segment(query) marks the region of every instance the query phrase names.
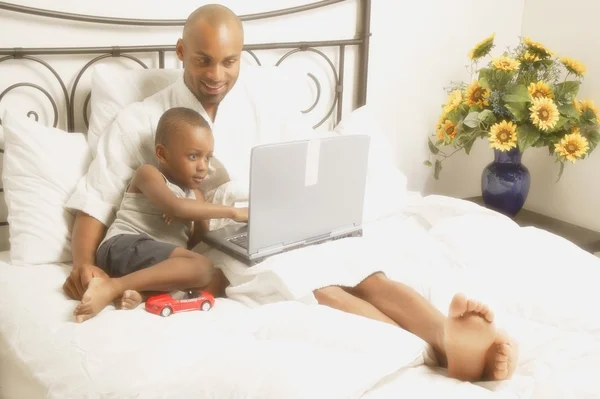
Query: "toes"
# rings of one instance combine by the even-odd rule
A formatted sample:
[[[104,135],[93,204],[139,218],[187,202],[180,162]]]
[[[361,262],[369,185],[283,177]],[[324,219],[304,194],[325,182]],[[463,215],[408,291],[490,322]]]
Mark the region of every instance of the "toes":
[[[467,302],[467,311],[470,312],[474,312],[479,304],[477,301],[470,299]]]
[[[509,356],[510,355],[504,354],[498,354],[500,353],[496,354],[495,359],[497,363],[502,362],[508,362]]]
[[[463,315],[467,310],[468,302],[466,296],[460,293],[454,296],[450,305],[449,310],[449,317],[459,317]]]
[[[80,315],[76,316],[76,321],[77,323],[81,323],[91,318],[91,315],[87,314],[82,314],[84,315]]]
[[[505,344],[501,344],[497,346],[497,354],[506,356],[510,355],[511,351],[512,348],[511,348],[510,344],[506,343]]]
[[[489,309],[490,308],[486,305],[483,305],[481,312],[480,312],[485,319],[490,322],[493,322],[494,320],[495,315],[493,311]]]
[[[84,314],[91,313],[91,305],[88,303],[82,304],[84,303],[82,303],[75,308],[74,313],[75,315],[79,315]]]
[[[132,309],[138,306],[138,304],[136,301],[129,299],[127,299],[123,301],[122,306],[123,309]]]

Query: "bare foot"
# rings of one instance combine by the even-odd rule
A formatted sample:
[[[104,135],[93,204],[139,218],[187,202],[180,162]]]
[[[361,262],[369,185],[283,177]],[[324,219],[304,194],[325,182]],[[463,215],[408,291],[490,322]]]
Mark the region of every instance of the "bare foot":
[[[143,300],[141,294],[134,290],[126,290],[123,294],[121,301],[120,308],[128,310],[134,309],[141,304]]]
[[[486,365],[484,371],[484,377],[490,380],[505,380],[511,378],[516,368],[518,357],[518,343],[510,337],[504,330],[498,330],[494,342],[490,347],[487,354]]]
[[[496,336],[496,328],[493,323],[494,315],[485,304],[475,300],[468,299],[462,294],[455,294],[449,308],[449,312],[444,331],[444,346],[448,368],[448,376],[465,381],[476,381],[481,379],[486,363],[486,355]]]
[[[84,294],[80,303],[76,308],[74,312],[77,322],[80,323],[96,315],[101,311],[116,298],[121,295],[114,282],[114,279],[106,279],[95,277],[91,279],[91,280],[85,293]]]

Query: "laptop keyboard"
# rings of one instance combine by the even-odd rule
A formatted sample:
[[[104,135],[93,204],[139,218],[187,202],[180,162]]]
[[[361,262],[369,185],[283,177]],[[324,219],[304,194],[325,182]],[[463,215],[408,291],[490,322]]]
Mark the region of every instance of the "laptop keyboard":
[[[245,249],[248,249],[248,234],[246,233],[229,239],[229,241]]]

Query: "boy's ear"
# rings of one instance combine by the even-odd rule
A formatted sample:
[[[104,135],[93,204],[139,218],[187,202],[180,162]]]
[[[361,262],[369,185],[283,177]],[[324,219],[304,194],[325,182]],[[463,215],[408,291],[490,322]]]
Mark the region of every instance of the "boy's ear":
[[[159,163],[163,164],[167,162],[167,152],[166,147],[162,144],[157,144],[155,147],[155,154]]]

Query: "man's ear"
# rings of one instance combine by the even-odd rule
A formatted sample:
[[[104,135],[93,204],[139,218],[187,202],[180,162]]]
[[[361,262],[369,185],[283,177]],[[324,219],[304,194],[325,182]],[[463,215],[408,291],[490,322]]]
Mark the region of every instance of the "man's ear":
[[[182,38],[178,39],[176,46],[176,53],[179,60],[183,63],[184,57],[184,46]]]
[[[164,165],[167,161],[167,151],[166,147],[162,144],[157,144],[155,147],[155,154],[159,163]]]

